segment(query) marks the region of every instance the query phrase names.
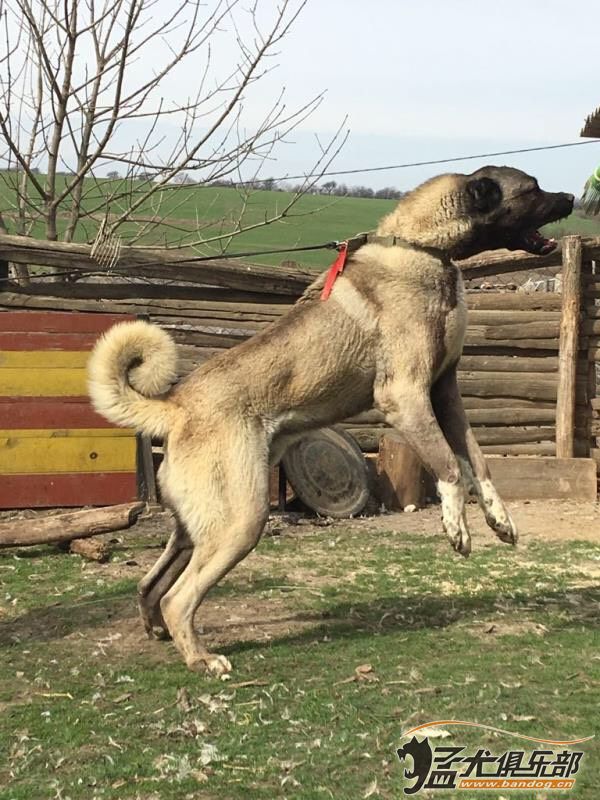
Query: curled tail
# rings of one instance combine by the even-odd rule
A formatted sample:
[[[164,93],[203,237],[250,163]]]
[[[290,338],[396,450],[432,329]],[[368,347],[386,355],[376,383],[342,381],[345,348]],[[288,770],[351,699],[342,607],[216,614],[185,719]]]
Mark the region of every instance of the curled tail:
[[[163,437],[168,433],[178,409],[165,395],[177,377],[177,355],[175,343],[167,333],[156,326],[143,321],[120,323],[109,329],[96,345],[88,362],[88,389],[94,408],[110,421],[121,426],[132,427],[148,435]]]

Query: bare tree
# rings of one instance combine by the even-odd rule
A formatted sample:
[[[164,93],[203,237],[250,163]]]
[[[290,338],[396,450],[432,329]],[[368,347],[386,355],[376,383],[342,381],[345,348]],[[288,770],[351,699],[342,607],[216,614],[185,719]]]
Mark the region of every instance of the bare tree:
[[[193,197],[188,183],[207,184],[231,178],[241,184],[241,211],[234,223],[215,230],[215,219],[179,229],[176,245],[212,244],[223,250],[232,237],[258,225],[244,222],[248,193],[264,162],[273,156],[274,148],[321,103],[321,95],[290,111],[281,91],[259,119],[248,125],[246,110],[254,86],[273,69],[273,58],[307,0],[279,0],[278,4],[253,0],[249,9],[237,0],[177,0],[173,3],[156,0],[0,0],[3,46],[0,50],[0,185],[3,194],[0,210],[0,231],[39,235],[52,239],[93,241],[100,226],[105,236],[152,245],[174,241],[175,226],[168,222]],[[318,177],[307,179],[287,201],[259,222],[268,225],[287,216],[305,190],[314,185]],[[223,68],[214,56],[227,32],[234,38],[239,60]],[[344,137],[340,133],[322,149],[310,173],[326,170]],[[167,99],[184,73],[197,76],[195,93],[184,100]],[[250,173],[252,178],[247,184],[242,179]]]

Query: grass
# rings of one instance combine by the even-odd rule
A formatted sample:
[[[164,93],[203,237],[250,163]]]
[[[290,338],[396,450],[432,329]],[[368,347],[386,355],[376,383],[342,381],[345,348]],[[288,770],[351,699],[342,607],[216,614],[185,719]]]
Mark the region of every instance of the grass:
[[[309,195],[302,198],[293,209],[290,217],[265,227],[261,227],[235,237],[229,245],[229,252],[250,250],[279,249],[323,243],[335,239],[340,240],[359,232],[374,229],[378,220],[395,206],[395,201],[359,198],[333,198]],[[159,203],[161,211],[168,219],[168,224],[159,227],[142,239],[142,243],[162,246],[196,238],[196,231],[200,227],[202,236],[206,237],[231,230],[240,215],[245,200],[234,188],[184,186],[158,193],[155,199]],[[291,195],[284,192],[254,191],[249,197],[243,216],[244,225],[255,224],[278,212],[289,202]],[[255,263],[277,264],[288,258],[310,268],[323,269],[333,260],[329,251],[308,252],[258,256],[252,259]],[[576,212],[566,220],[546,227],[548,235],[559,236],[574,233],[589,235],[600,235],[600,220],[587,218]],[[6,181],[6,173],[0,172],[0,209],[5,215],[9,223],[12,191]],[[95,224],[89,224],[79,229],[76,239],[80,241],[93,240],[96,230]],[[146,219],[155,212],[155,205],[149,203],[139,209],[139,220]],[[137,229],[133,223],[122,227],[120,233],[125,239]],[[99,181],[99,186],[109,192],[113,184],[112,180]],[[39,224],[33,228],[33,235],[44,238],[43,226]],[[59,219],[59,233],[63,232],[66,226],[66,218],[63,214]]]
[[[489,541],[466,562],[451,555],[441,537],[411,533],[409,522],[401,533],[337,528],[264,539],[257,552],[219,586],[206,603],[203,616],[212,642],[233,661],[235,670],[229,683],[186,672],[171,644],[145,641],[135,616],[135,581],[156,554],[143,532],[129,534],[111,564],[94,566],[48,548],[0,554],[0,712],[0,799],[5,800],[122,800],[290,798],[401,798],[403,774],[395,755],[403,730],[426,721],[451,718],[476,721],[528,735],[555,738],[585,736],[597,731],[600,672],[598,627],[600,595],[596,580],[600,549],[587,542],[531,542],[514,551]],[[451,729],[442,743],[491,748],[499,753],[527,743],[467,728]],[[583,769],[568,800],[595,800],[600,770],[597,747],[586,745]],[[357,681],[354,668],[365,663],[373,669]]]

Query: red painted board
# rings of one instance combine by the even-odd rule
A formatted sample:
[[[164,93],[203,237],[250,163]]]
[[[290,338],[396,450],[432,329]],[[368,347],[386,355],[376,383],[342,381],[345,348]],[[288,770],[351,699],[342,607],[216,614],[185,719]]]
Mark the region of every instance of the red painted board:
[[[0,350],[11,351],[40,351],[47,350],[70,351],[91,351],[99,337],[100,333],[55,333],[33,332],[7,332],[0,330]]]
[[[24,311],[4,312],[0,313],[0,330],[8,332],[31,332],[88,333],[101,333],[119,322],[135,319],[133,315],[119,314],[41,311],[28,310]],[[102,312],[102,301],[99,301],[98,311]]]
[[[52,475],[37,475],[21,474],[0,476],[0,508],[8,509],[58,507],[77,507],[87,505],[108,505],[129,502],[138,499],[137,479],[135,473],[92,473],[86,474],[67,473]]]
[[[62,398],[58,399],[48,398],[30,397],[26,398],[1,398],[0,403],[0,429],[65,429],[88,428],[109,428],[114,427],[110,422],[95,412],[84,398]]]

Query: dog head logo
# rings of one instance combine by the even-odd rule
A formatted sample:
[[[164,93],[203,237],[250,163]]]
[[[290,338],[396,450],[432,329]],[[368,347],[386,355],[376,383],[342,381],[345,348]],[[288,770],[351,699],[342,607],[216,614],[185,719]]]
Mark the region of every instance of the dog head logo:
[[[406,780],[416,780],[412,786],[404,788],[404,794],[414,794],[419,791],[424,784],[428,776],[432,763],[433,754],[427,738],[420,741],[415,736],[405,745],[397,750],[398,757],[402,762],[409,757],[412,758],[413,764],[412,769],[404,769],[404,776]]]

